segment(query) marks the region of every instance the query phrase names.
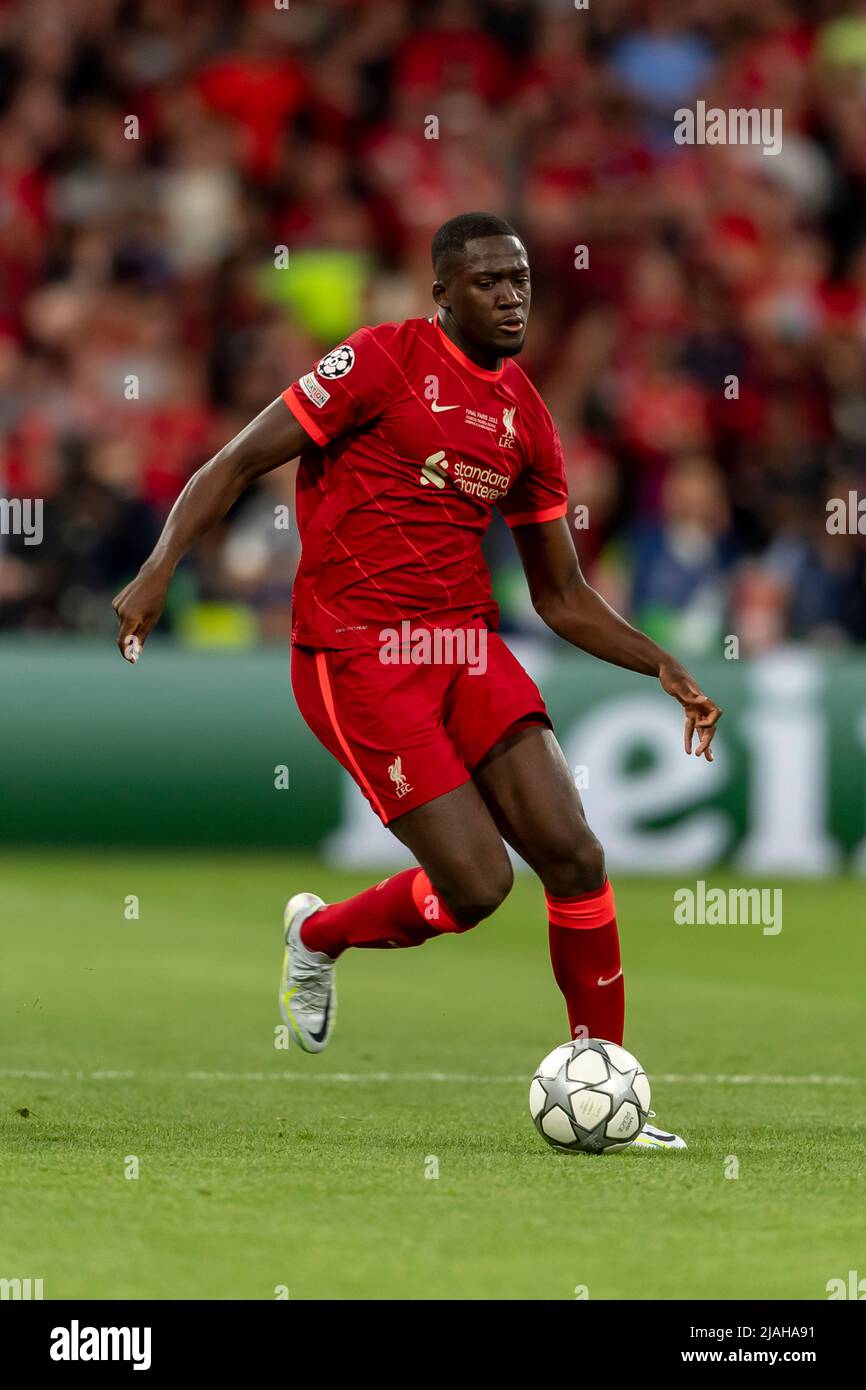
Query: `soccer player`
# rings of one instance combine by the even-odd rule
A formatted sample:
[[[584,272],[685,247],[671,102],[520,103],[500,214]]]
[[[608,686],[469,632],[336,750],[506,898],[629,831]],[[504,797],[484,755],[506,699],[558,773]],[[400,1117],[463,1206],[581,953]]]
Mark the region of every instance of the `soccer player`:
[[[328,905],[311,892],[296,893],[287,904],[280,1010],[299,1046],[313,1053],[326,1047],[335,1019],[334,965],[347,948],[412,948],[443,934],[465,932],[497,910],[513,884],[507,841],[537,873],[545,891],[553,972],[565,1000],[571,1034],[623,1041],[624,991],[613,889],[540,692],[497,633],[498,615],[481,546],[495,504],[512,530],[536,611],[555,633],[583,651],[657,681],[685,710],[684,749],[708,760],[720,710],[676,659],[617,615],[583,579],[567,518],[567,492],[558,433],[542,400],[514,359],[522,348],[530,306],[530,269],[525,248],[514,228],[496,216],[470,212],[447,221],[432,239],[434,316],[361,328],[292,385],[191,478],[177,500],[151,557],[113,603],[119,620],[118,647],[133,663],[162,611],[173,571],[184,553],[225,514],[254,479],[300,454],[295,503],[303,551],[293,592],[292,685],[299,710],[315,735],[352,776],[377,815],[412,853],[418,864],[342,902]],[[685,1147],[678,1137],[646,1126],[636,1142],[652,1147]]]

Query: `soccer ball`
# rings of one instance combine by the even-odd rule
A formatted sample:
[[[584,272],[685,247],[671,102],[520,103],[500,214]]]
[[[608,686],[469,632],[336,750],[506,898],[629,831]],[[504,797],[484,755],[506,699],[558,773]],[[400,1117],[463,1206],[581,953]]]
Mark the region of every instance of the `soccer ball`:
[[[555,1148],[575,1152],[599,1153],[627,1147],[638,1135],[649,1113],[651,1094],[649,1079],[637,1059],[621,1046],[599,1039],[579,1039],[559,1045],[543,1059],[536,1070],[529,1090],[529,1110],[536,1128],[543,1138]]]

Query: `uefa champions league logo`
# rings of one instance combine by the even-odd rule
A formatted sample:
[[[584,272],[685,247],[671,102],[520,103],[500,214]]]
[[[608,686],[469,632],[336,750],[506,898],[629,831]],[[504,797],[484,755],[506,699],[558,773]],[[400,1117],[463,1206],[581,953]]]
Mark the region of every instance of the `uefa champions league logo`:
[[[355,362],[355,354],[353,348],[346,343],[328,352],[320,361],[316,369],[317,374],[325,379],[332,380],[346,375],[352,368]]]

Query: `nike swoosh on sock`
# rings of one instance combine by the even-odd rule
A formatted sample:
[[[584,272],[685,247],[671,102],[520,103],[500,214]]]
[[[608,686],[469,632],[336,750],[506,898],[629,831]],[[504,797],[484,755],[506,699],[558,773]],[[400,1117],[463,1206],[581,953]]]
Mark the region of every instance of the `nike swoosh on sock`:
[[[609,979],[605,979],[601,975],[598,979],[597,984],[601,987],[607,986],[613,983],[622,976],[623,972],[621,967],[620,969],[614,976]]]

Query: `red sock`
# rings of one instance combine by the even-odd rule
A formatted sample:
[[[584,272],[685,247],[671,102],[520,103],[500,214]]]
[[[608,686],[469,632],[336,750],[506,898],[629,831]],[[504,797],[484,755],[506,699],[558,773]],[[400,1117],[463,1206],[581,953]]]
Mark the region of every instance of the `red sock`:
[[[570,898],[557,898],[545,893],[548,911],[550,956],[556,981],[565,998],[572,1038],[577,1029],[587,1029],[586,1036],[622,1044],[624,1021],[624,991],[613,890],[607,878],[602,888]]]
[[[417,868],[406,870],[342,902],[330,905],[311,915],[301,927],[302,943],[311,950],[323,952],[335,960],[349,946],[375,948],[420,946],[425,941],[439,934],[465,930],[451,916],[423,870]]]

